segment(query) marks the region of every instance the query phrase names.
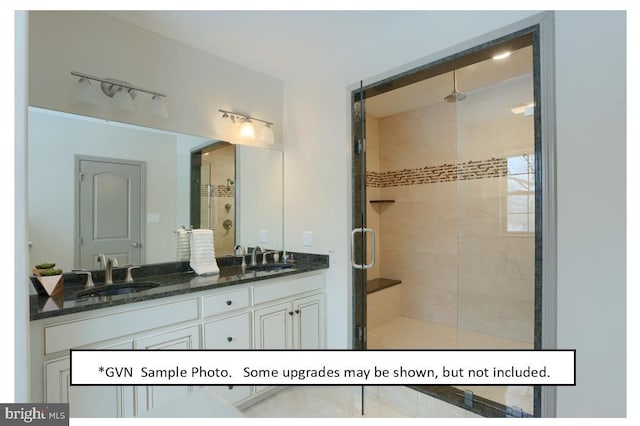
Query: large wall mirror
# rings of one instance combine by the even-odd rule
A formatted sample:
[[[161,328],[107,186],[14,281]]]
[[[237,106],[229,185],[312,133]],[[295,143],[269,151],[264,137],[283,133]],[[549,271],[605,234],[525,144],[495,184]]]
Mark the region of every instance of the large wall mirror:
[[[29,107],[28,167],[28,206],[30,265],[52,261],[65,271],[77,268],[100,269],[93,256],[81,256],[82,248],[94,241],[107,244],[101,250],[117,255],[122,263],[140,263],[149,264],[173,261],[177,259],[176,230],[183,227],[212,228],[216,244],[216,257],[233,255],[233,248],[238,242],[248,246],[261,245],[270,249],[283,249],[283,152],[251,146],[235,145],[200,137],[174,133],[38,108]],[[133,247],[132,255],[109,245],[122,237]],[[194,170],[203,179],[199,182],[201,199],[194,200]],[[194,209],[201,211],[199,223],[194,223]]]

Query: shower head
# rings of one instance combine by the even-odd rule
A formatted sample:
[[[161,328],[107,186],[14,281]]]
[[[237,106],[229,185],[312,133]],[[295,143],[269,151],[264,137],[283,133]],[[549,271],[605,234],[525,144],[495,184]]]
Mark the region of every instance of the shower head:
[[[464,100],[466,98],[466,94],[462,93],[463,92],[458,91],[457,86],[456,76],[456,72],[454,69],[453,74],[453,78],[454,88],[451,94],[450,94],[444,98],[445,101],[450,102],[456,102]]]

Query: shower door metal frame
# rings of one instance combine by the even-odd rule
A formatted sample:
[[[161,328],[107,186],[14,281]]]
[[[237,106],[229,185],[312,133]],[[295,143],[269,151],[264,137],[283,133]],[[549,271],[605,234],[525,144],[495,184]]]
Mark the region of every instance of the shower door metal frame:
[[[544,12],[449,49],[424,60],[422,65],[352,90],[351,96],[352,114],[352,228],[366,228],[366,183],[364,131],[364,105],[360,110],[360,117],[355,106],[368,97],[411,84],[441,73],[456,60],[458,69],[466,61],[473,62],[478,52],[499,44],[528,37],[532,37],[533,53],[534,101],[536,106],[534,116],[535,187],[535,280],[534,349],[557,349],[557,302],[556,298],[557,276],[556,252],[557,248],[556,201],[556,139],[555,135],[554,12]],[[352,318],[353,330],[352,344],[354,349],[366,349],[366,272],[353,269],[352,274],[353,314]],[[556,417],[556,386],[534,386],[534,417]],[[452,386],[419,386],[412,388],[466,409],[464,400]],[[493,407],[488,404],[476,404],[472,411],[488,416],[504,417],[507,407]],[[361,259],[366,259],[365,238],[352,241],[354,254]],[[397,85],[400,78],[402,86]]]
[[[361,81],[360,89],[353,92],[351,101],[352,109],[352,168],[353,172],[352,191],[354,203],[352,211],[351,257],[354,305],[353,303],[353,331],[352,347],[356,350],[366,350],[366,312],[367,306],[366,291],[367,269],[373,265],[374,259],[369,266],[367,262],[366,233],[371,231],[366,225],[366,122],[364,106],[364,94]]]

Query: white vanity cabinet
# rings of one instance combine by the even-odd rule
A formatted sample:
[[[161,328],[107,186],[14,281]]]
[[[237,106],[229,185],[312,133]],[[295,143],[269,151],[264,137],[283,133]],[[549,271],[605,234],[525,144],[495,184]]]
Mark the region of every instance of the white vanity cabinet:
[[[31,322],[31,363],[32,367],[31,388],[33,402],[70,403],[70,417],[130,417],[136,415],[134,386],[70,386],[70,366],[69,349],[113,349],[130,350],[135,348],[136,339],[149,334],[163,334],[168,333],[198,319],[198,298],[190,295],[177,298],[160,299],[154,302],[150,301],[44,319]],[[200,337],[196,327],[195,338]]]
[[[134,349],[139,350],[191,350],[200,348],[200,339],[199,326],[195,325],[183,329],[161,332],[155,335],[139,338],[134,340]],[[175,386],[136,386],[136,415],[142,415],[161,405],[183,396],[188,393],[193,391],[193,386]]]
[[[256,349],[320,349],[324,347],[324,334],[323,323],[324,299],[322,293],[303,298],[268,306],[255,310],[254,317],[254,344]]]
[[[33,402],[69,402],[71,417],[129,417],[143,415],[161,405],[190,393],[195,387],[185,386],[70,386],[70,349],[180,350],[306,349],[325,348],[324,309],[324,274],[321,270],[215,289],[59,316],[31,322],[31,360],[32,370],[31,389]],[[216,386],[215,391],[230,403],[243,407],[248,406],[273,392],[266,386]]]
[[[254,288],[254,303],[256,307],[254,314],[254,348],[259,349],[320,349],[325,346],[324,313],[324,283],[323,276],[315,275],[306,277],[268,284]],[[303,298],[299,295],[313,293]]]
[[[203,325],[203,349],[216,350],[240,350],[252,348],[251,333],[250,287],[243,288],[203,297],[203,314],[206,319]],[[232,404],[237,404],[248,399],[252,394],[252,386],[211,386],[214,390],[228,402]]]
[[[133,386],[118,386],[70,387],[70,358],[66,356],[45,362],[43,367],[44,377],[44,401],[58,403],[70,403],[70,417],[98,417],[102,418],[123,417],[132,417],[134,412],[133,403]],[[132,341],[95,348],[98,349],[132,349]]]

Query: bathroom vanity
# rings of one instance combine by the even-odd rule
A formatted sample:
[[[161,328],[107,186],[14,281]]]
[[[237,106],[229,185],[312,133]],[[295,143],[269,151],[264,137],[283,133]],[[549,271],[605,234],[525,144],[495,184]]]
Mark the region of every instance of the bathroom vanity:
[[[136,279],[158,282],[160,286],[143,292],[110,296],[93,296],[75,299],[68,289],[64,300],[48,300],[35,295],[31,296],[31,400],[50,403],[69,402],[71,417],[127,417],[145,415],[157,407],[175,400],[195,390],[196,386],[70,386],[70,349],[183,350],[214,349],[325,349],[325,270],[328,266],[327,256],[312,256],[314,261],[296,263],[295,268],[266,271],[243,271],[238,266],[221,267],[220,276],[197,276],[191,271],[178,265],[178,271]],[[278,390],[268,386],[216,386],[216,391],[227,401],[242,409]]]

